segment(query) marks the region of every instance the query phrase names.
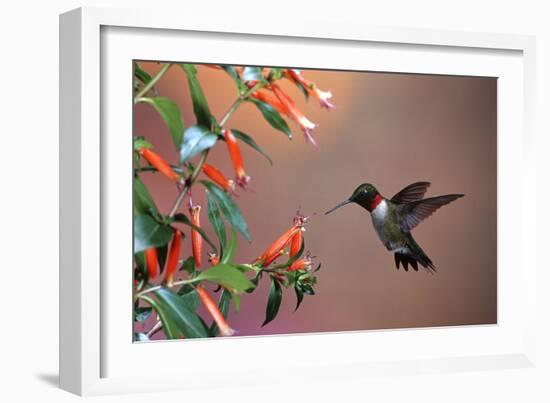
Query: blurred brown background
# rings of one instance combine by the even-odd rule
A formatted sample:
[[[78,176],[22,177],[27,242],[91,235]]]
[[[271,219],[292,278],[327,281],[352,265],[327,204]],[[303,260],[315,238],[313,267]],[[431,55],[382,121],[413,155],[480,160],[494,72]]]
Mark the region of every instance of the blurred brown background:
[[[305,234],[306,247],[322,264],[315,297],[306,296],[298,312],[294,313],[295,297],[293,290],[286,290],[278,317],[262,329],[269,285],[267,280],[251,295],[243,295],[240,312],[230,311],[229,322],[242,335],[274,334],[496,323],[497,314],[496,225],[496,79],[492,78],[303,70],[304,76],[316,82],[321,89],[332,90],[336,110],[324,111],[312,98],[307,104],[298,89],[288,83],[283,86],[311,120],[321,125],[316,129],[319,151],[305,144],[300,129],[289,123],[295,134],[293,142],[270,127],[252,104],[244,104],[230,120],[228,126],[252,135],[274,160],[273,167],[259,154],[246,146],[242,147],[247,173],[254,177],[249,191],[239,191],[238,203],[248,223],[253,240],[251,244],[240,238],[238,261],[249,262],[289,226],[298,206],[306,214],[318,213],[310,221]],[[326,217],[322,213],[349,196],[358,183],[372,182],[384,196],[390,197],[406,185],[422,179],[433,183],[426,196],[465,192],[466,197],[442,208],[413,231],[415,238],[437,267],[438,273],[396,271],[392,254],[385,249],[376,236],[368,212],[355,205],[347,206]],[[178,159],[166,127],[159,116],[150,106],[141,104],[134,108],[134,135],[145,136],[168,161],[176,163]],[[198,66],[199,77],[213,113],[219,120],[236,96],[233,81],[223,72]],[[173,67],[158,84],[159,94],[179,102],[186,127],[195,122],[185,75],[181,69]],[[168,211],[177,193],[173,185],[159,175],[144,174],[144,178],[161,210]],[[231,177],[232,171],[225,145],[219,144],[208,159]],[[153,75],[160,68],[157,63],[142,63],[143,68]],[[204,191],[199,186],[193,194],[194,200],[204,205]],[[201,219],[211,235],[205,208]],[[190,254],[189,240],[185,239],[184,252]]]

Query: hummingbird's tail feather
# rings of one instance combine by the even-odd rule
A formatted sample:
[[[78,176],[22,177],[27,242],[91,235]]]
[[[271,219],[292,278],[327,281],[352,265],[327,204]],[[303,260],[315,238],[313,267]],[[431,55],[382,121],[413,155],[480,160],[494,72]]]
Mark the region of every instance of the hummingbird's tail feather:
[[[418,263],[426,269],[429,273],[433,274],[436,272],[436,268],[431,260],[420,247],[412,237],[409,233],[406,242],[406,249],[403,251],[395,252],[394,256],[396,267],[398,270],[401,263],[406,272],[408,269],[409,263],[415,271],[418,271]]]

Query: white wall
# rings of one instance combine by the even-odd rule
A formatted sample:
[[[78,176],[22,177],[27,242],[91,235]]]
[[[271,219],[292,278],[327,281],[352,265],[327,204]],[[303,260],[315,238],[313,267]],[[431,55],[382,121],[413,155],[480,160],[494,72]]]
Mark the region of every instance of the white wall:
[[[0,395],[3,401],[12,402],[34,399],[59,402],[72,401],[77,398],[55,388],[57,374],[58,230],[58,14],[81,5],[94,5],[124,7],[183,7],[184,1],[161,1],[126,0],[115,2],[59,0],[55,1],[22,0],[3,3],[0,42],[2,58],[0,80],[1,175],[1,269],[4,281],[0,293],[3,320],[0,341]],[[315,18],[343,20],[378,25],[392,25],[533,34],[537,35],[538,76],[537,113],[539,135],[547,136],[539,148],[540,184],[548,184],[548,166],[546,154],[549,145],[550,75],[550,45],[549,12],[545,10],[543,1],[511,1],[505,6],[502,1],[430,1],[424,0],[358,1],[316,2],[311,5],[304,1],[211,1],[182,8],[182,20],[207,13],[219,13],[235,18],[266,18],[278,18],[283,25],[285,18]],[[272,391],[260,387],[255,390],[229,390],[106,398],[96,400],[144,402],[165,398],[187,401],[292,401],[320,398],[341,401],[369,400],[374,401],[476,401],[508,398],[512,401],[549,401],[548,381],[550,377],[549,327],[548,264],[540,259],[540,300],[539,365],[536,369],[438,375],[426,375],[354,379],[345,384],[312,384]],[[542,229],[549,228],[548,216],[539,212],[540,228],[538,241],[541,255],[549,236]],[[541,186],[539,202],[546,211],[549,191]]]

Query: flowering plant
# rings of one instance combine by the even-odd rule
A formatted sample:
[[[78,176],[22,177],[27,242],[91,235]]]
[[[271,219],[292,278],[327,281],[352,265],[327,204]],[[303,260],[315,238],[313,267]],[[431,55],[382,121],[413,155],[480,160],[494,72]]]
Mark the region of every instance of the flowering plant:
[[[314,295],[315,274],[321,266],[313,267],[313,257],[304,251],[305,245],[303,236],[308,217],[297,212],[287,229],[252,262],[236,262],[235,258],[238,244],[238,233],[247,240],[251,240],[246,222],[235,200],[237,186],[245,190],[252,180],[246,171],[240,149],[242,144],[250,146],[271,161],[269,157],[251,136],[228,126],[229,119],[242,103],[249,102],[255,105],[270,126],[293,138],[287,119],[294,122],[302,131],[307,142],[317,146],[313,133],[316,125],[306,118],[289,95],[280,88],[279,80],[289,80],[308,97],[316,98],[323,108],[332,109],[331,94],[320,90],[295,69],[206,65],[230,75],[235,84],[237,95],[225,114],[218,120],[211,113],[194,64],[164,63],[156,75],[151,76],[136,62],[134,66],[134,104],[147,103],[156,110],[168,128],[172,142],[179,154],[178,164],[170,164],[155,151],[154,144],[146,137],[134,137],[134,268],[134,323],[144,323],[153,312],[159,320],[147,331],[134,331],[135,341],[147,340],[159,331],[168,339],[226,336],[234,334],[227,317],[230,302],[238,312],[241,293],[252,293],[263,278],[268,278],[271,283],[263,326],[273,320],[279,311],[284,288],[294,288],[299,308],[305,295]],[[169,98],[159,96],[156,85],[171,67],[180,69],[188,81],[196,123],[185,128],[178,104]],[[177,188],[178,194],[169,212],[161,212],[141,177],[157,171]],[[226,148],[234,170],[234,179],[207,161],[210,150],[216,146]],[[203,229],[203,210],[218,240],[212,242]],[[206,191],[206,209],[194,202],[191,193]],[[184,254],[186,236],[190,236],[190,256]],[[210,316],[205,319],[196,312],[200,304]],[[208,250],[208,258],[205,262],[205,242]],[[217,291],[220,295],[216,302],[213,296]],[[284,262],[276,262],[288,253]]]

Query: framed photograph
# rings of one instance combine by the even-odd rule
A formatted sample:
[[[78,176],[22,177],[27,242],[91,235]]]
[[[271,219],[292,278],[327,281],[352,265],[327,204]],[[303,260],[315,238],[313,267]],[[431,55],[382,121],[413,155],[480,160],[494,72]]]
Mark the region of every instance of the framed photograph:
[[[283,27],[264,21],[241,26],[233,22],[214,19],[182,23],[169,13],[78,8],[61,16],[61,144],[60,384],[65,390],[87,395],[283,382],[296,371],[312,379],[343,379],[350,374],[413,373],[533,366],[535,257],[528,252],[535,222],[527,196],[536,184],[530,178],[535,166],[528,156],[535,143],[531,132],[534,83],[534,39],[526,36],[316,24]]]

